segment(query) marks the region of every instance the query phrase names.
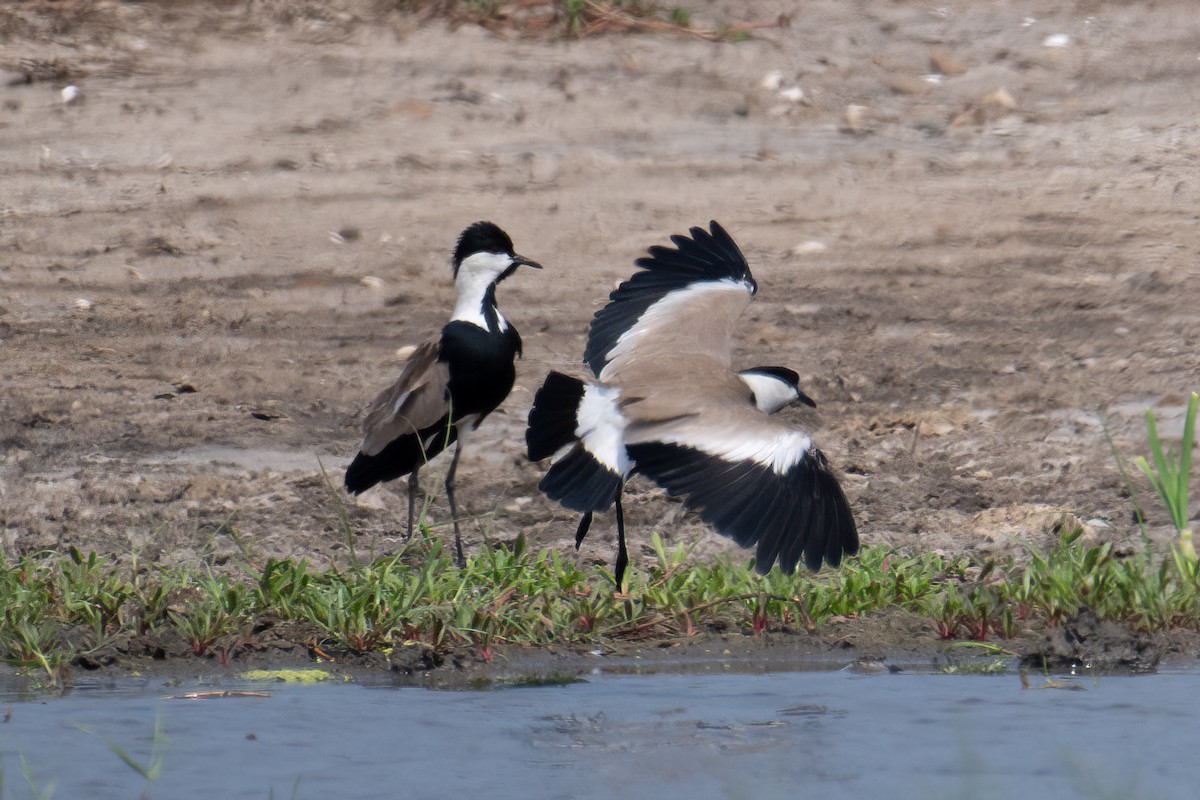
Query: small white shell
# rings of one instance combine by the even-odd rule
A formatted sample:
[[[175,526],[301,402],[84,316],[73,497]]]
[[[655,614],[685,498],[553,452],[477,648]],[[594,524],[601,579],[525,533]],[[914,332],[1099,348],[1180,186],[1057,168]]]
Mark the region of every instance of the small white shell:
[[[782,71],[778,70],[774,70],[765,74],[760,83],[761,87],[769,91],[776,91],[782,86],[784,77]]]
[[[94,303],[87,299],[83,298],[79,298],[74,301],[74,307],[79,310],[86,311],[93,309]]]
[[[365,276],[359,280],[361,284],[367,287],[375,290],[379,290],[383,288],[384,282],[381,278],[374,276]]]
[[[1042,43],[1044,47],[1058,48],[1070,46],[1071,41],[1070,36],[1063,33],[1049,35],[1045,38]]]
[[[819,241],[813,240],[809,240],[796,245],[791,251],[791,255],[801,255],[822,252],[828,249],[827,245]]]
[[[417,347],[413,345],[406,345],[397,349],[395,353],[396,358],[403,360],[406,360],[416,351]]]
[[[78,100],[81,96],[81,90],[76,85],[68,85],[61,90],[61,99],[64,104],[71,104]]]

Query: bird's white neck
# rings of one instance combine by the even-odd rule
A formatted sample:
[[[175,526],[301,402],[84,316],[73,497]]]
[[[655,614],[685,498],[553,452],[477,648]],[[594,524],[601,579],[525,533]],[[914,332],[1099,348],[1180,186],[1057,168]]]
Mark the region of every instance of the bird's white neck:
[[[489,272],[461,269],[456,280],[457,299],[451,321],[464,321],[486,330],[489,329],[488,318],[489,311],[495,315],[496,325],[501,332],[507,330],[508,323],[496,306],[494,298],[494,283],[496,275]]]
[[[754,395],[755,401],[758,408],[765,413],[772,414],[798,399],[798,393],[794,387],[774,376],[752,372],[741,372],[737,375],[748,385]]]

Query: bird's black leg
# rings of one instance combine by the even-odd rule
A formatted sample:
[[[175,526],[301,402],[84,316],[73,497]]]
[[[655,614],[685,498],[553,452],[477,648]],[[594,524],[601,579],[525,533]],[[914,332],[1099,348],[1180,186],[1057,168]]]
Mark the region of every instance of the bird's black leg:
[[[575,536],[575,546],[577,550],[580,548],[581,544],[589,530],[593,519],[593,512],[589,510],[581,517]]]
[[[408,514],[407,539],[411,540],[414,528],[415,506],[419,487],[418,476],[419,466],[409,474],[408,481]]]
[[[453,491],[453,484],[462,446],[461,440],[456,447],[449,470],[446,477],[445,487],[452,516],[455,536],[456,558],[457,565],[461,570],[465,565],[465,561]]]
[[[622,591],[623,579],[628,562],[628,556],[626,547],[623,512],[620,491],[616,499],[616,519],[618,535],[618,550],[614,570],[617,593]]]

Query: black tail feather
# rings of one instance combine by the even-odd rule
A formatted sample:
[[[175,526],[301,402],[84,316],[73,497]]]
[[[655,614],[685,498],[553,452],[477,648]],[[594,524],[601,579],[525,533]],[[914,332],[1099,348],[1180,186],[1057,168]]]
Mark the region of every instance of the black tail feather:
[[[579,512],[606,511],[612,506],[620,489],[622,476],[606,467],[581,446],[577,444],[569,453],[554,464],[540,482],[539,487],[549,498],[558,502],[566,508]]]
[[[583,381],[552,370],[536,394],[529,416],[526,433],[527,455],[532,462],[550,457],[576,440],[577,410],[584,395],[585,387]]]

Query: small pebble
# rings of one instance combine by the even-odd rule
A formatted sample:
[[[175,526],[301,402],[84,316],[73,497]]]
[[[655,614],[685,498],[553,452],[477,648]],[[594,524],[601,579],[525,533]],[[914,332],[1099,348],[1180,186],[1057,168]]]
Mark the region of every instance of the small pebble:
[[[961,75],[966,72],[966,67],[957,59],[947,53],[935,51],[930,53],[930,63],[935,71],[945,76],[950,77]]]
[[[762,88],[771,91],[777,91],[782,85],[784,76],[782,71],[778,70],[773,70],[765,75],[761,81]]]
[[[796,245],[791,250],[791,255],[801,255],[822,252],[828,249],[827,245],[819,241],[813,240],[809,240]]]
[[[845,107],[843,114],[843,123],[841,129],[844,132],[856,133],[862,130],[868,109],[866,106],[851,104]]]
[[[986,108],[1006,110],[1012,110],[1016,108],[1016,102],[1014,97],[1005,88],[1001,87],[987,94],[982,100],[982,105]]]
[[[72,104],[81,98],[81,91],[76,85],[68,85],[61,90],[61,99],[64,104]]]

